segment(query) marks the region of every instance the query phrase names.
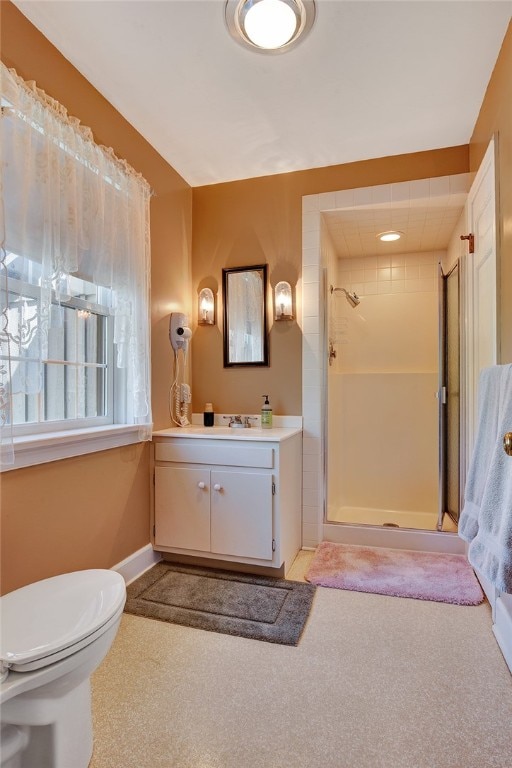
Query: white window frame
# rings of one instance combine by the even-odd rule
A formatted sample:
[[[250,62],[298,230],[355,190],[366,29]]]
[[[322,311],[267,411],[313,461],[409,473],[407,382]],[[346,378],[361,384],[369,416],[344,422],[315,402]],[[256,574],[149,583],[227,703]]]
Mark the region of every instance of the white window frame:
[[[106,367],[107,373],[107,416],[34,422],[12,425],[14,452],[14,464],[0,466],[0,472],[3,472],[132,444],[140,442],[139,426],[122,423],[126,404],[126,371],[117,367],[115,363],[115,345],[113,341],[113,318],[106,315],[107,319]],[[73,298],[63,304],[91,310],[98,310],[99,306],[77,298]],[[20,287],[22,282],[10,279],[10,289]],[[30,289],[30,285],[23,284],[24,288]]]
[[[72,429],[43,434],[14,437],[15,459],[14,464],[0,467],[2,472],[59,460],[124,446],[140,442],[138,425],[113,425],[83,429]]]

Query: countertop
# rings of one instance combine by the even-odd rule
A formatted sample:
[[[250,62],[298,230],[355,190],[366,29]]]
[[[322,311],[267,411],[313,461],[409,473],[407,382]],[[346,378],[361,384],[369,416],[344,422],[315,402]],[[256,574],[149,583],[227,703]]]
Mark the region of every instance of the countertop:
[[[179,438],[234,440],[265,442],[281,442],[288,439],[293,436],[301,433],[302,429],[298,427],[273,427],[269,429],[264,429],[256,427],[246,428],[233,428],[220,426],[208,427],[192,425],[185,427],[176,427],[160,430],[153,432],[153,439],[160,439],[168,437]]]

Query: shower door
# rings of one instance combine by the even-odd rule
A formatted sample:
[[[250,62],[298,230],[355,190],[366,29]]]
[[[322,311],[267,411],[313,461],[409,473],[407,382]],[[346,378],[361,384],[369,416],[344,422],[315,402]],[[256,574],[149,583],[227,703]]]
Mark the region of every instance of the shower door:
[[[439,409],[439,513],[437,529],[442,530],[444,514],[448,514],[453,521],[457,524],[460,512],[460,307],[460,289],[459,266],[458,260],[451,270],[445,275],[439,263],[439,389],[438,393]]]

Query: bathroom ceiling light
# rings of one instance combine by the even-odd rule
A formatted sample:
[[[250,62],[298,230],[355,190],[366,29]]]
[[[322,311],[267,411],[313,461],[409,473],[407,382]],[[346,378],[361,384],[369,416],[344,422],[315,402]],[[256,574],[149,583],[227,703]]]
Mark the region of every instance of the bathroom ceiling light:
[[[265,53],[280,53],[288,50],[302,40],[311,27],[315,17],[315,0],[227,0],[225,7],[225,17],[229,32],[236,41],[253,50]]]
[[[401,238],[403,232],[397,231],[387,231],[378,234],[377,236],[381,241],[386,242],[390,242],[395,241]]]

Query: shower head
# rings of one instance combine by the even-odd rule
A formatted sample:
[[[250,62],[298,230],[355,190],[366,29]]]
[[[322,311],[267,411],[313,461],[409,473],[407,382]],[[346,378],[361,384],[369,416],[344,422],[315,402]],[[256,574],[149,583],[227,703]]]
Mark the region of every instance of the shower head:
[[[347,300],[354,309],[360,302],[360,299],[355,292],[346,292],[346,296]]]
[[[360,303],[360,299],[355,292],[349,292],[343,288],[336,288],[331,285],[330,290],[331,294],[335,292],[343,292],[346,298],[350,305],[354,308]]]

